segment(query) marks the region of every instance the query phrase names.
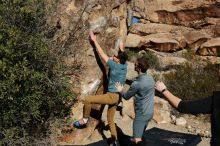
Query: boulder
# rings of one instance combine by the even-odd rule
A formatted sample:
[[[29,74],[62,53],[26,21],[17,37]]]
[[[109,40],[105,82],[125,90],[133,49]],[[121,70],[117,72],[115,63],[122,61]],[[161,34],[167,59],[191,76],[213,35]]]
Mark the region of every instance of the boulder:
[[[178,119],[177,117],[175,124],[178,126],[185,126],[187,122],[185,119],[186,118],[180,117]]]
[[[74,105],[71,109],[71,117],[72,121],[74,121],[82,118],[83,116],[83,108],[84,104],[81,102],[79,102],[75,104]]]
[[[198,51],[199,55],[208,56],[216,56],[220,54],[219,51],[220,53],[219,49],[220,51],[220,38],[213,38],[211,39],[206,42],[202,44]]]
[[[109,0],[105,1],[95,0],[69,0],[57,2],[49,0],[47,6],[47,23],[49,31],[48,39],[51,44],[47,44],[53,49],[57,49],[61,53],[66,53],[63,58],[66,65],[75,70],[66,71],[66,74],[71,80],[73,91],[77,92],[80,102],[86,96],[99,93],[96,92],[100,85],[105,84],[107,68],[101,64],[101,61],[95,52],[88,39],[88,35],[89,29],[94,31],[97,35],[97,39],[103,49],[109,56],[117,52],[118,44],[119,40],[125,42],[126,47],[145,49],[149,48],[154,51],[162,51],[163,54],[169,54],[163,52],[173,52],[189,46],[190,48],[195,49],[201,55],[216,55],[217,50],[219,50],[219,39],[214,37],[218,37],[220,33],[219,20],[220,14],[220,10],[219,6],[220,0],[160,0]],[[84,140],[88,138],[94,130],[99,122],[93,118],[89,123],[87,128],[80,130],[75,129],[70,133],[60,137],[60,141],[69,144],[82,144]],[[167,110],[167,103],[161,99],[157,99],[155,103],[155,114],[154,119],[159,123],[164,123],[170,121],[170,109]],[[187,61],[183,58],[175,57],[158,58],[164,67],[171,65],[179,65]],[[129,34],[127,33],[128,5],[130,5],[130,10],[136,17],[140,18],[140,23],[133,24],[129,29]],[[133,100],[124,101],[124,107],[123,112],[127,117],[134,118]],[[82,113],[83,103],[78,103],[72,110],[72,119],[78,119],[82,117]],[[129,67],[128,78],[132,78],[136,76],[133,63],[128,63]],[[95,108],[99,109],[99,105]]]
[[[72,124],[77,120],[81,119],[83,116],[83,109],[84,105],[82,101],[81,101],[77,103],[71,108],[71,117],[70,117],[72,122],[70,123],[71,125],[69,126],[73,129],[71,131],[67,133],[63,133],[63,135],[57,138],[59,144],[62,145],[67,145],[72,144],[79,145],[84,143],[92,134],[96,126],[98,125],[102,110],[101,112],[100,109],[101,105],[95,104],[92,105],[92,111],[91,111],[89,120],[86,127],[87,128],[79,129],[74,128]],[[103,90],[103,86],[100,86],[95,94],[102,94],[104,89]]]
[[[167,24],[153,23],[145,23],[147,24],[139,23],[135,23],[137,24],[133,24],[129,29],[129,32],[135,34],[137,34],[141,36],[145,36],[149,34],[162,33],[173,33],[178,34],[180,35],[191,31],[194,30],[194,29],[182,26],[171,25]]]
[[[154,34],[151,34],[146,36],[142,36],[142,37],[138,35],[134,34],[128,34],[128,36],[126,40],[126,47],[134,47],[138,48],[142,46],[146,47],[147,48],[151,48],[156,50],[157,51],[170,52],[175,51],[181,48],[178,41],[176,40],[174,35],[170,33],[158,33]]]
[[[170,52],[175,51],[179,49],[180,49],[179,42],[175,39],[175,35],[174,35],[170,33],[155,33],[157,34],[153,34],[145,36],[143,40],[142,39],[142,44],[147,47],[149,48],[153,48],[157,51]]]
[[[125,117],[125,115],[131,118],[132,119],[136,118],[135,117],[134,106],[134,100],[133,99],[127,100],[122,99],[123,105],[122,113]]]
[[[90,18],[89,22],[90,26],[90,30],[94,31],[95,32],[99,32],[103,30],[102,28],[106,26],[107,22],[107,18],[104,16],[91,16],[96,18]],[[98,13],[94,13],[92,14],[96,14]]]
[[[168,68],[170,66],[178,66],[187,62],[187,60],[185,58],[179,57],[168,56],[164,57],[158,56],[158,59],[161,67],[164,68]]]
[[[65,73],[71,79],[70,83],[72,83],[72,90],[77,92],[79,101],[83,100],[85,96],[96,94],[98,87],[107,82],[106,76],[107,68],[101,64],[102,62],[96,53],[88,38],[89,30],[93,30],[97,34],[97,39],[103,49],[109,56],[118,51],[114,49],[116,39],[121,37],[122,41],[125,41],[127,32],[126,21],[127,12],[126,7],[127,3],[123,0],[100,1],[98,0],[67,0],[58,2],[52,1],[48,1],[47,24],[49,28],[53,28],[53,34],[50,33],[51,44],[47,44],[53,48],[59,48],[58,51],[62,51],[61,54],[66,53],[63,58],[66,65],[73,69]],[[74,129],[71,133],[63,135],[58,141],[70,144],[80,144],[91,135],[98,123],[97,119],[92,119],[88,124],[87,128],[82,130]],[[73,119],[78,119],[82,117],[82,107],[74,109]],[[99,105],[95,108],[99,109]]]
[[[143,37],[140,36],[135,34],[129,33],[126,39],[125,47],[133,48],[138,47],[141,42],[143,38]]]
[[[121,6],[120,4],[119,11],[120,16],[119,14],[120,21],[119,30],[119,35],[122,40],[123,43],[125,43],[127,35],[127,27],[126,23],[127,19],[127,8],[126,10],[127,6],[126,8],[127,4],[125,3],[124,2]]]
[[[94,31],[97,35],[97,39],[101,46],[108,55],[114,54],[118,50],[114,50],[115,42],[117,38],[121,37],[122,41],[125,42],[127,31],[126,22],[127,12],[126,8],[127,4],[125,0],[118,0],[108,1],[102,2],[98,0],[92,0],[88,1],[82,0],[68,0],[57,3],[52,1],[48,1],[47,22],[48,27],[56,27],[57,30],[50,36],[52,41],[50,42],[56,42],[56,44],[48,44],[57,48],[61,48],[58,50],[69,50],[68,54],[65,59],[65,63],[72,68],[78,65],[78,67],[84,67],[80,72],[75,71],[67,74],[72,80],[74,90],[80,95],[79,98],[83,98],[86,96],[94,93],[101,82],[102,76],[105,71],[100,66],[100,61],[94,51],[88,39],[89,29]]]
[[[60,145],[70,145],[68,144],[76,145],[80,145],[84,143],[84,141],[90,137],[94,130],[94,125],[95,127],[98,123],[98,121],[94,119],[90,119],[90,122],[88,123],[86,128],[78,130],[77,129],[72,131],[71,133],[67,133],[62,135],[63,136],[58,138],[59,144]]]
[[[207,32],[201,31],[203,30],[198,31],[194,30],[195,31],[190,31],[184,34],[185,39],[188,45],[190,45],[198,41],[199,40],[204,39],[202,40],[207,40],[211,38],[211,35],[206,33]]]
[[[208,24],[216,25],[220,24],[220,18],[212,18],[209,17],[205,18],[205,19]]]
[[[206,46],[206,48],[213,47],[219,47],[220,45],[220,37],[216,38],[213,38],[209,40],[203,44],[202,43],[201,48],[205,48]]]
[[[157,122],[156,123],[160,124],[163,123],[170,123],[171,119],[170,117],[171,107],[169,103],[165,100],[159,97],[155,96],[154,99],[154,111],[153,120]]]
[[[202,20],[207,17],[211,17],[218,18],[220,15],[220,11],[218,3],[220,2],[216,1],[212,1],[206,0],[202,1],[198,0],[186,0],[182,1],[165,0],[167,1],[159,0],[155,0],[153,1],[145,1],[145,12],[144,10],[145,15],[145,19],[147,19],[153,22],[158,22],[168,24],[174,24],[186,26],[191,27],[200,27],[206,25],[206,23]]]

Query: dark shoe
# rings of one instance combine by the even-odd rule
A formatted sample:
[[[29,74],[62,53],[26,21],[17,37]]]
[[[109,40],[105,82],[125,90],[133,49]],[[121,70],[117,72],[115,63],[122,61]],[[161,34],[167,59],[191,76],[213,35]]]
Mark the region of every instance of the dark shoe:
[[[112,146],[120,146],[119,142],[116,140],[114,141],[109,145]]]
[[[136,146],[136,143],[132,142],[129,142],[128,146]]]
[[[73,123],[73,125],[75,128],[82,129],[86,127],[87,123],[87,121],[85,124],[83,120],[84,119],[80,119],[83,121],[83,123],[79,121],[81,120],[79,120]]]
[[[131,138],[129,142],[128,146],[142,146],[143,144],[142,145],[143,141],[140,141],[137,143],[134,142],[133,138]]]
[[[141,141],[137,143],[136,146],[145,146],[149,144],[145,141]]]

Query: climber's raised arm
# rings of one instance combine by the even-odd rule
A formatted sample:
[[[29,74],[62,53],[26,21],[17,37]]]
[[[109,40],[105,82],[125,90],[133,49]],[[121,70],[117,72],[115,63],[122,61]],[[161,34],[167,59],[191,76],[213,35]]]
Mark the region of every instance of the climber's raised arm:
[[[109,58],[105,53],[99,44],[96,39],[96,37],[92,31],[90,31],[90,37],[92,41],[93,41],[98,53],[102,59],[103,59],[106,64],[107,62],[109,59]]]
[[[122,41],[121,41],[119,46],[119,50],[123,52],[124,52],[124,45]]]

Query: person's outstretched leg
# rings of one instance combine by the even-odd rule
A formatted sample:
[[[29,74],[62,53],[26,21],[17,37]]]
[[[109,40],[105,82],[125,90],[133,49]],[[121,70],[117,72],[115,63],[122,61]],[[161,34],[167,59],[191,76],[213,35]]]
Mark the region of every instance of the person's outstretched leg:
[[[119,101],[119,94],[115,93],[111,93],[110,96],[112,100],[112,103],[114,104],[109,104],[108,110],[107,113],[107,119],[109,126],[111,134],[112,140],[112,144],[110,145],[114,146],[118,146],[119,145],[118,140],[116,128],[114,120],[115,113],[116,111],[117,105]]]
[[[114,104],[119,101],[117,100],[120,98],[116,97],[116,99],[112,98],[111,96],[115,94],[115,95],[119,96],[118,95],[117,93],[109,93],[108,91],[108,93],[100,95],[90,96],[86,97],[84,103],[83,117],[86,118],[88,118],[90,115],[92,104]]]
[[[109,126],[111,134],[112,141],[110,145],[111,146],[119,146],[119,144],[117,135],[116,126],[114,121],[114,117],[116,110],[117,106],[115,105],[109,105],[107,115],[107,119]]]
[[[109,126],[111,134],[111,136],[113,140],[117,140],[117,133],[115,124],[114,120],[114,116],[116,111],[116,105],[109,105],[107,113],[107,119]]]
[[[83,114],[83,118],[75,122],[74,125],[77,128],[84,128],[87,123],[88,119],[90,115],[92,104],[113,104],[115,101],[114,102],[110,96],[111,93],[106,93],[108,94],[96,95],[92,96],[88,96],[85,98],[84,105]]]

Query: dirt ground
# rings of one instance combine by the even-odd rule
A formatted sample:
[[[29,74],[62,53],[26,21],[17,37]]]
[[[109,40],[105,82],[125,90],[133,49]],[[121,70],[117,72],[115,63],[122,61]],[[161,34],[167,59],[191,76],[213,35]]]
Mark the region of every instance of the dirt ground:
[[[187,125],[185,126],[177,126],[173,124],[170,123],[160,124],[155,123],[152,119],[151,121],[148,125],[147,129],[151,129],[151,128],[155,127],[171,131],[179,132],[184,133],[190,133],[188,129],[185,127],[188,125],[195,128],[196,129],[205,129],[210,131],[210,122],[208,116],[199,115],[199,116],[182,115],[186,120],[187,121]],[[129,117],[125,115],[123,117],[117,112],[115,116],[115,121],[117,125],[123,132],[125,134],[129,136],[132,136],[132,122],[133,120]],[[90,144],[98,141],[103,140],[103,135],[100,134],[96,128],[95,130],[91,136],[87,140],[82,143],[86,144]],[[210,138],[208,138],[202,137],[202,141],[196,146],[210,146]],[[106,138],[110,138],[110,134],[109,130],[105,130],[107,131],[104,131],[104,135]],[[106,125],[106,112],[104,111],[102,118]]]

